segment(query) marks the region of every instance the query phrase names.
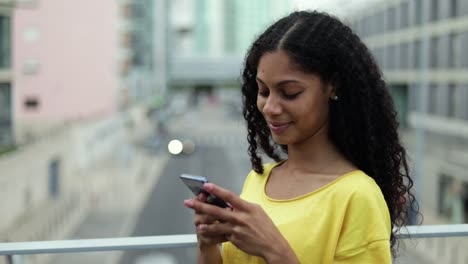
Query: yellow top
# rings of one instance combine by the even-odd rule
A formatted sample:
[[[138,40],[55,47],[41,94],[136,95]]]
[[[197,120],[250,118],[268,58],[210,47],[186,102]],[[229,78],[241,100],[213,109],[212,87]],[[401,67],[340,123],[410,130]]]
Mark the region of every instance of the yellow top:
[[[252,170],[247,177],[240,197],[247,201],[259,204],[266,212],[289,243],[301,263],[357,263],[361,264],[370,263],[386,264],[391,262],[390,240],[391,224],[388,208],[380,189],[373,179],[360,170],[354,171],[341,176],[330,183],[310,193],[289,200],[276,200],[268,197],[264,190],[271,170],[280,163],[264,165],[264,174],[258,174]],[[264,259],[249,255],[238,249],[231,242],[225,242],[222,248],[223,264],[248,264],[265,263]]]

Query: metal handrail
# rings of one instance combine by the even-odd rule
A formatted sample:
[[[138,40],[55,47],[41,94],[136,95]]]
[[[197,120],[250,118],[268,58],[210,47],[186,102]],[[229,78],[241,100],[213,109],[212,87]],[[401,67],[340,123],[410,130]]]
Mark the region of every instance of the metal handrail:
[[[14,255],[33,254],[56,253],[86,252],[97,251],[129,250],[136,249],[176,248],[195,246],[197,243],[196,234],[186,234],[184,235],[150,236],[136,237],[107,238],[95,239],[62,240],[48,241],[16,242],[0,243],[0,255]]]
[[[412,226],[408,226],[401,228],[397,234],[397,238],[401,239],[416,238],[427,238],[450,237],[459,237],[468,236],[468,224],[451,224],[447,225],[428,225]]]
[[[34,254],[57,253],[84,252],[143,249],[172,248],[189,247],[196,246],[197,240],[195,234],[186,234],[182,235],[153,236],[135,237],[110,238],[94,239],[65,240],[47,241],[19,242],[0,243],[0,255],[17,255]],[[403,228],[398,232],[397,237],[402,239],[415,238],[455,237],[468,236],[468,224],[458,224],[456,225],[435,225],[407,226]]]

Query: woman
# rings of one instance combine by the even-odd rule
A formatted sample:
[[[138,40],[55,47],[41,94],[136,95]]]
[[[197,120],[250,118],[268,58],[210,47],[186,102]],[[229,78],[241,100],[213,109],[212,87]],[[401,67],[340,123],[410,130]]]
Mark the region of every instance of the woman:
[[[192,200],[185,200],[184,205],[194,210],[199,249],[199,263],[391,263],[392,253],[396,251],[395,228],[405,223],[407,201],[401,201],[401,197],[409,197],[411,205],[415,203],[414,196],[408,192],[414,183],[409,176],[405,150],[400,143],[397,130],[396,112],[381,73],[369,51],[351,29],[335,18],[323,12],[295,12],[273,24],[253,43],[246,57],[242,88],[244,104],[243,114],[247,122],[249,150],[253,169],[247,177],[240,197],[211,183],[203,185],[206,191],[227,201],[231,206],[230,210],[222,209],[204,202],[206,198],[203,194]],[[263,165],[259,150],[274,159],[276,163]],[[217,246],[223,242],[221,252]]]

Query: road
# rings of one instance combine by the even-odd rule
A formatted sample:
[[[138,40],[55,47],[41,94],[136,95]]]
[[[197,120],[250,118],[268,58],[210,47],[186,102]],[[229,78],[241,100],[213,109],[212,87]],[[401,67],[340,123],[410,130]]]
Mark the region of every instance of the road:
[[[250,169],[248,157],[246,153],[246,145],[241,126],[236,125],[237,121],[228,119],[227,114],[223,109],[212,108],[205,111],[191,113],[184,117],[177,129],[172,128],[173,134],[177,138],[194,140],[196,144],[196,150],[193,154],[172,156],[168,162],[142,211],[139,216],[131,236],[169,235],[194,233],[193,212],[183,206],[183,200],[193,196],[187,188],[178,177],[182,173],[187,173],[206,176],[209,180],[219,185],[232,190],[236,193],[240,193],[244,179]],[[172,264],[196,262],[196,248],[183,248],[181,249],[149,250],[138,250],[125,252],[121,259],[121,264],[137,263],[145,256],[152,255],[152,263],[163,263]],[[220,122],[225,124],[220,126]]]

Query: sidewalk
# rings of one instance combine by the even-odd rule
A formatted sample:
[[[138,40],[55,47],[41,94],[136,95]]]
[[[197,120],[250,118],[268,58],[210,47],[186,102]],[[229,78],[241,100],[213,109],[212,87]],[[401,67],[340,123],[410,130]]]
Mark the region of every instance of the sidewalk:
[[[183,131],[190,131],[190,133],[199,135],[216,131],[221,134],[231,134],[246,133],[245,122],[243,119],[225,121],[229,118],[224,105],[211,104],[206,102],[201,102],[197,107],[191,109],[178,119],[173,121],[170,126],[172,132]],[[203,115],[203,119],[199,118]]]
[[[80,175],[84,184],[79,192],[89,206],[81,221],[70,235],[63,239],[84,239],[118,237],[129,236],[133,229],[138,215],[145,203],[153,187],[156,183],[169,158],[169,154],[163,151],[157,154],[147,152],[141,147],[141,143],[153,136],[153,125],[148,121],[141,123],[130,137],[130,145],[123,155],[113,157]],[[100,252],[57,254],[52,255],[48,264],[60,264],[64,263],[111,264],[117,263],[123,252],[119,251],[112,251],[108,252]]]
[[[139,168],[131,175],[125,175],[114,167],[109,167],[93,173],[93,177],[99,174],[103,176],[101,183],[103,185],[107,185],[108,188],[96,187],[101,191],[98,195],[94,197],[87,214],[75,231],[68,239],[83,239],[98,238],[121,237],[129,236],[133,230],[137,216],[145,203],[152,188],[156,183],[167,161],[169,156],[163,153],[157,156],[150,156],[140,153],[140,163]],[[119,251],[112,251],[110,252],[96,252],[84,253],[56,254],[49,263],[52,264],[73,263],[106,264],[117,263],[123,252]],[[112,177],[104,177],[112,174]]]
[[[13,222],[0,231],[0,240],[5,242],[12,241],[35,241],[126,236],[131,232],[134,224],[134,218],[147,198],[149,192],[157,180],[168,159],[163,151],[153,156],[139,148],[141,142],[154,132],[154,126],[151,120],[146,119],[145,110],[131,114],[132,126],[123,128],[124,130],[118,131],[122,136],[112,148],[112,154],[104,156],[94,165],[77,169],[76,165],[71,167],[74,171],[66,171],[65,175],[60,182],[61,186],[59,195],[54,199],[42,199],[36,203],[31,202],[29,207],[14,207],[22,208],[23,212],[14,218]],[[11,175],[19,174],[22,178],[17,177],[22,185],[18,184],[18,190],[7,184],[9,192],[3,195],[10,199],[15,199],[16,203],[21,205],[20,199],[28,199],[21,196],[24,186],[48,190],[42,178],[39,185],[37,181],[38,175],[31,177],[36,172],[41,172],[45,166],[32,157],[22,155],[17,163],[12,165],[6,161],[2,163],[11,166]],[[81,134],[74,136],[67,132],[62,137],[50,138],[36,154],[46,157],[49,152],[53,152],[57,155],[67,153],[75,150],[59,146],[81,145],[90,144],[89,137],[85,137]],[[60,256],[55,254],[22,255],[22,262],[32,264],[59,263],[72,263],[70,256],[65,260]],[[119,252],[105,252],[106,259],[93,257],[88,259],[85,254],[78,254],[77,262],[84,263],[105,263],[115,263],[118,258]],[[63,151],[58,154],[57,149]],[[70,155],[69,160],[75,156]],[[69,167],[61,169],[69,170]],[[4,263],[2,257],[0,263]]]

